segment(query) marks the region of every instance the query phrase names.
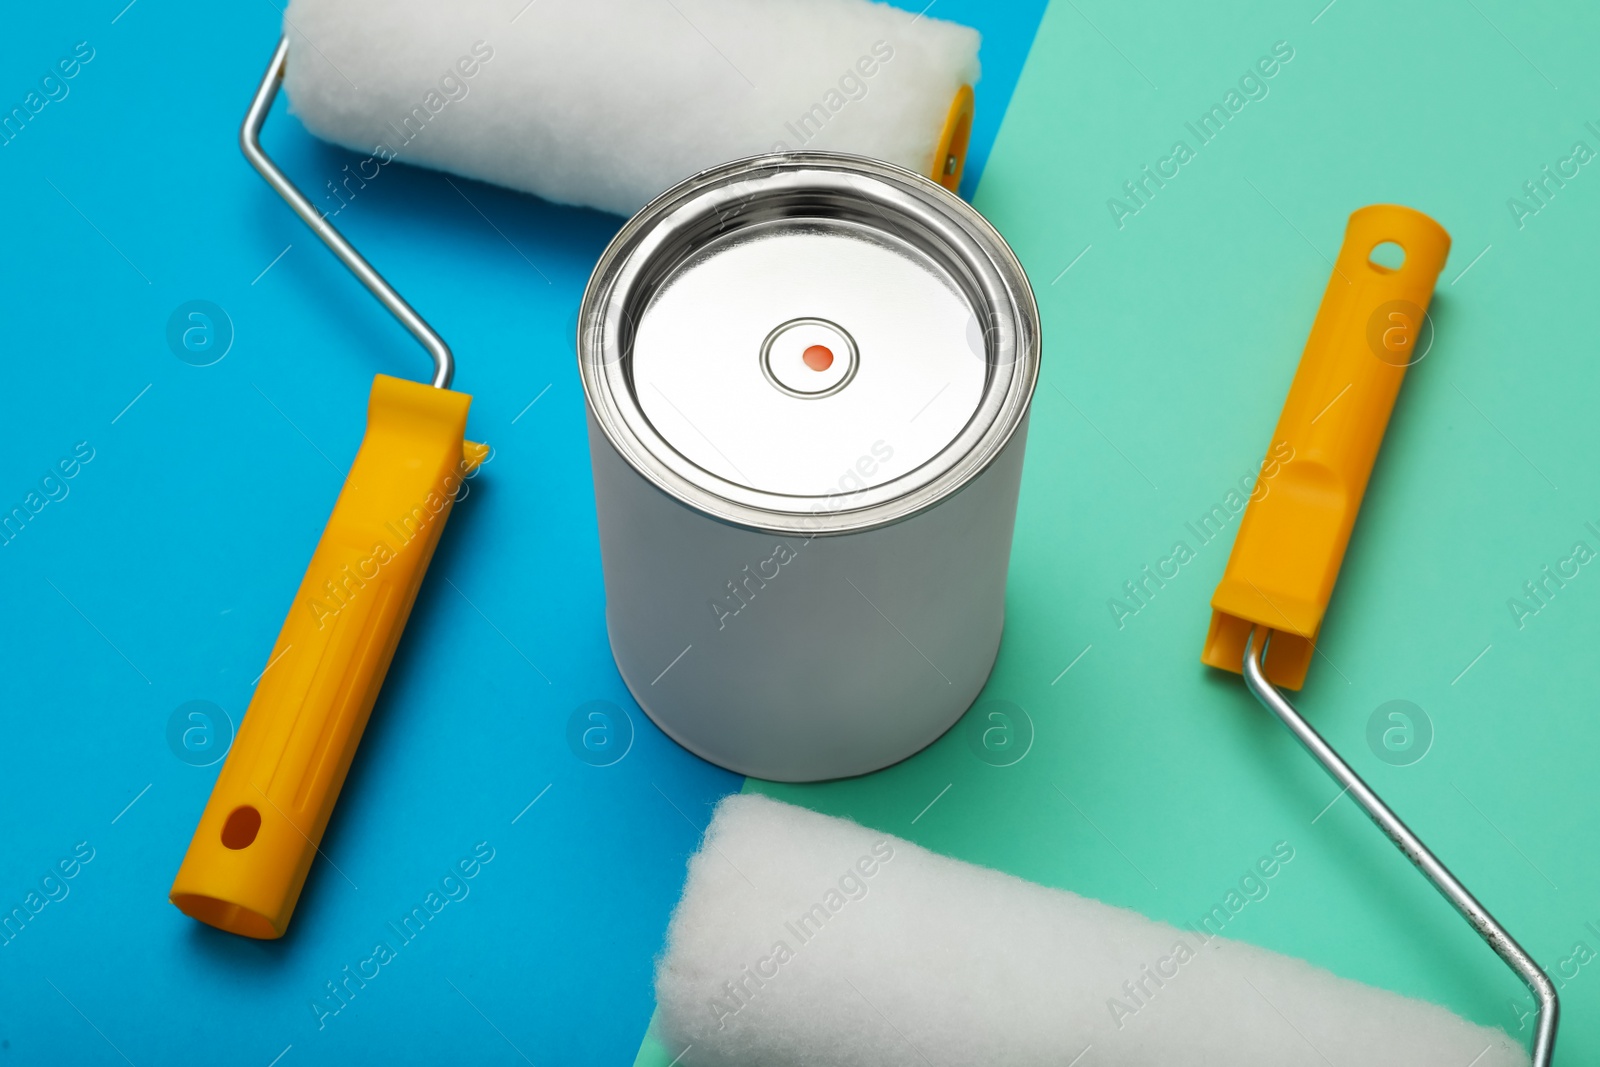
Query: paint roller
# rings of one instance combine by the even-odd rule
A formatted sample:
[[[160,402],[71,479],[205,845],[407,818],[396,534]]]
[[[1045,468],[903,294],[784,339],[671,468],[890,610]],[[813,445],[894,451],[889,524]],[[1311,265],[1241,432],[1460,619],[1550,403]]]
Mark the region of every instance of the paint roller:
[[[978,77],[977,31],[867,0],[403,0],[384,4],[293,0],[284,17],[290,46],[284,83],[294,112],[313,134],[371,157],[357,183],[393,158],[530,192],[550,200],[630,214],[677,181],[734,158],[803,149],[867,155],[906,167],[954,189],[959,184],[972,116],[972,85]],[[343,174],[324,191],[331,203],[360,189]]]
[[[1528,1057],[1505,1033],[1468,1022],[1439,1007],[1335,976],[1305,962],[1221,937],[1222,923],[1206,914],[1181,927],[953,859],[847,821],[751,794],[721,801],[689,870],[656,970],[656,1039],[681,1067],[982,1067],[1174,1067],[1207,1064],[1254,1067],[1328,1063],[1404,1067],[1516,1067]],[[1280,876],[1294,849],[1284,844],[1261,861],[1262,880]]]
[[[367,155],[341,181],[349,194],[397,159],[491,181],[560,201],[627,213],[690,174],[740,156],[802,148],[855,152],[908,166],[952,189],[960,182],[971,122],[978,36],[973,30],[863,0],[541,0],[407,0],[376,5],[336,0],[294,0],[284,15],[285,30],[240,129],[243,153],[273,189],[430,354],[434,369],[428,384],[379,375],[374,383],[362,442],[169,893],[173,905],[202,922],[244,936],[269,939],[284,935],[435,548],[463,484],[489,452],[464,438],[470,396],[450,390],[454,357],[446,342],[328,220],[342,186],[326,183],[327,210],[316,207],[263,151],[259,135],[281,83],[287,84],[294,109],[312,132]]]
[[[737,797],[720,805],[690,869],[656,973],[659,1036],[685,1065],[1032,1064],[1361,1063],[1450,1067],[1529,1064],[1529,1056],[1500,1031],[1475,1026],[1435,1006],[1340,979],[1308,964],[1224,939],[1204,921],[1181,928],[933,854],[861,827],[756,797]],[[1295,709],[1278,687],[1302,686],[1370,474],[1406,368],[1417,361],[1432,290],[1450,247],[1448,233],[1420,211],[1375,204],[1354,212],[1272,440],[1280,462],[1272,491],[1249,504],[1213,604],[1203,662],[1243,674],[1247,686],[1521,979],[1539,1003],[1530,1063],[1547,1067],[1553,1054],[1559,1009],[1555,986],[1534,959]],[[1392,268],[1372,258],[1383,245],[1398,245],[1404,261]]]

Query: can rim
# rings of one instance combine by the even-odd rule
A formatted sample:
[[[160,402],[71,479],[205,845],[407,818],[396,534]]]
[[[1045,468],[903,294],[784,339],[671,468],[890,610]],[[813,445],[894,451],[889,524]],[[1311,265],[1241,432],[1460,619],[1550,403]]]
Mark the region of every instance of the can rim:
[[[824,536],[868,530],[912,518],[959,491],[990,466],[1025,422],[1039,373],[1040,327],[1036,300],[1020,262],[994,227],[964,200],[919,174],[883,161],[838,153],[790,152],[737,159],[694,175],[657,196],[622,227],[598,259],[584,292],[577,323],[577,352],[580,374],[591,417],[616,452],[641,476],[686,506],[729,524],[773,533]],[[649,269],[681,249],[687,229],[696,224],[712,238],[729,232],[761,197],[815,190],[875,199],[874,209],[888,221],[886,210],[901,213],[901,221],[933,231],[989,319],[981,324],[988,371],[978,411],[939,453],[911,473],[850,493],[801,496],[766,491],[728,481],[685,458],[651,425],[634,393],[631,376],[631,307],[648,300]]]

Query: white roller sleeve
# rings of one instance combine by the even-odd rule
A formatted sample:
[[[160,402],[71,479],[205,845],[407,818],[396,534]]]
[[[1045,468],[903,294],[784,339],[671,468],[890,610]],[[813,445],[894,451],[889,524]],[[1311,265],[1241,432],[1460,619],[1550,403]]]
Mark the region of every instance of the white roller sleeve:
[[[1336,1067],[1511,1067],[1529,1058],[1504,1032],[1471,1024],[1439,1007],[1336,977],[1301,960],[1149,920],[1135,913],[945,857],[846,821],[751,795],[722,801],[690,868],[657,970],[658,1036],[684,1067],[716,1066],[1039,1067],[1138,1067],[1332,1065]]]
[[[394,158],[508,186],[558,201],[629,214],[665,188],[699,171],[734,158],[777,150],[816,149],[866,154],[927,173],[952,100],[960,85],[977,81],[979,35],[972,29],[866,0],[331,0],[293,0],[284,17],[290,45],[286,87],[295,114],[318,136],[370,156],[362,180]]]

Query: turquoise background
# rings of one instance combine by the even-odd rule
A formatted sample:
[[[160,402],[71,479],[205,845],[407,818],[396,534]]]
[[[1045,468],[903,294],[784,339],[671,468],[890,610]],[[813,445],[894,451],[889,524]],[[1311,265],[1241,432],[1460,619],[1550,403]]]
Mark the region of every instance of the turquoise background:
[[[617,675],[606,642],[583,403],[572,345],[578,299],[593,262],[622,221],[462,180],[391,166],[337,217],[337,224],[451,342],[461,362],[455,385],[475,396],[468,432],[497,450],[447,528],[287,937],[267,944],[226,935],[181,916],[165,898],[218,769],[185,763],[168,744],[168,721],[189,701],[209,701],[237,725],[361,437],[373,374],[422,375],[425,357],[247,166],[236,131],[280,31],[276,5],[100,0],[11,10],[0,49],[0,113],[6,113],[81,41],[94,57],[0,154],[7,386],[0,390],[0,513],[19,505],[80,441],[94,456],[0,552],[0,915],[24,904],[63,859],[75,876],[47,886],[58,897],[0,945],[0,1064],[467,1063],[613,1064],[631,1061],[651,1014],[651,962],[710,806],[742,781],[683,752],[641,716]],[[933,12],[976,24],[986,34],[971,182],[996,131],[1043,6],[943,2]],[[319,1028],[316,1002],[482,841],[494,852],[468,889]],[[266,147],[313,197],[363,157],[315,142],[280,101],[265,128]],[[231,348],[214,366],[189,366],[168,349],[168,318],[194,299],[219,305],[234,333]],[[568,745],[568,722],[593,701],[609,702],[621,760],[594,767]]]

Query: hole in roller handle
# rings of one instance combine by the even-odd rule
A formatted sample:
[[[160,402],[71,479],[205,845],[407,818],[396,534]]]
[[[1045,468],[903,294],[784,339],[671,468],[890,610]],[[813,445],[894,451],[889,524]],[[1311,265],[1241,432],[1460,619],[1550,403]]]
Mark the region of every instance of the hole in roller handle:
[[[255,841],[261,826],[261,818],[259,810],[249,805],[244,805],[235,809],[228,817],[223,826],[220,837],[223,844],[228,849],[237,851],[248,847]]]
[[[1402,244],[1394,240],[1386,240],[1378,241],[1368,252],[1368,264],[1381,273],[1390,273],[1398,271],[1404,266],[1407,256]]]

